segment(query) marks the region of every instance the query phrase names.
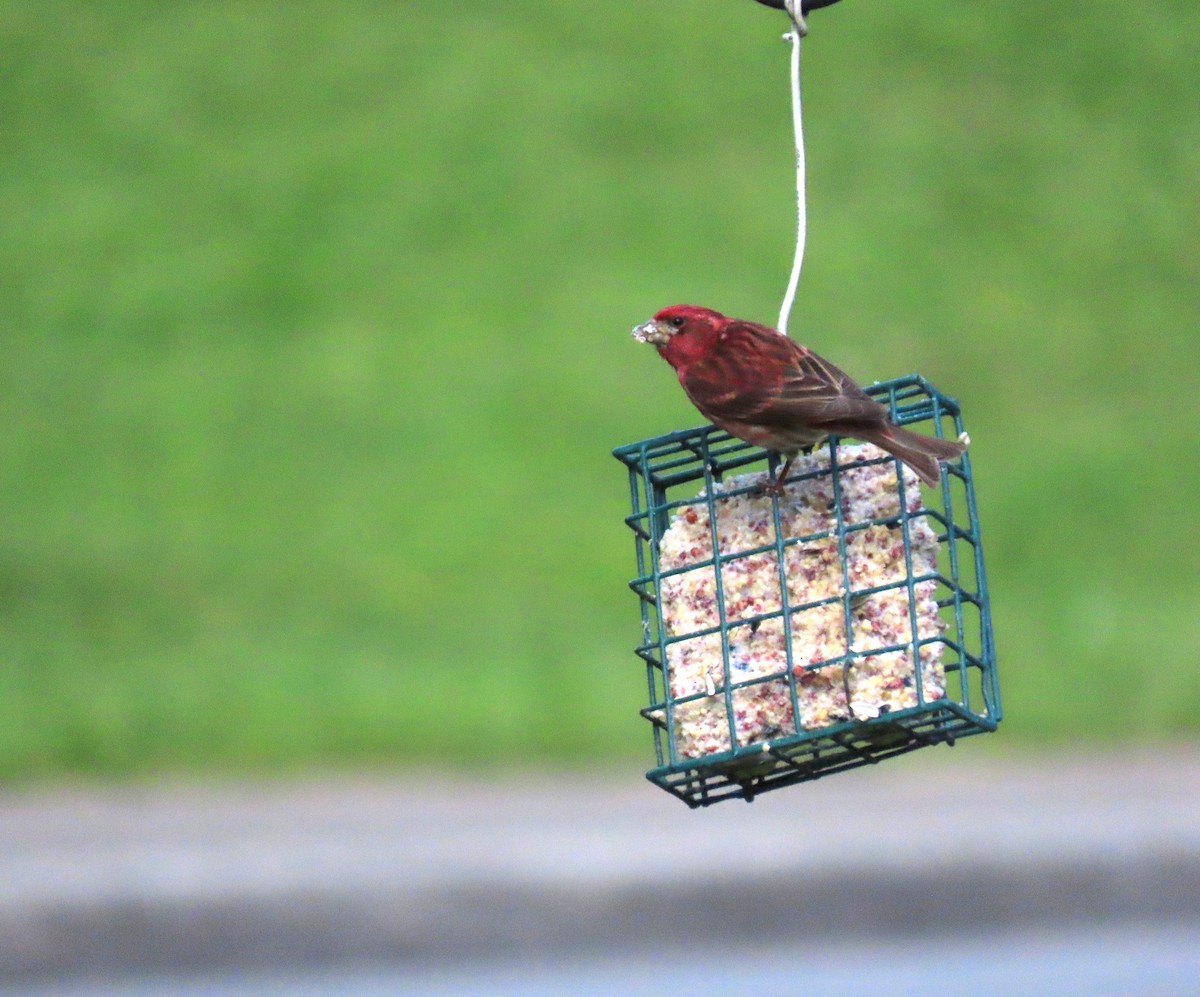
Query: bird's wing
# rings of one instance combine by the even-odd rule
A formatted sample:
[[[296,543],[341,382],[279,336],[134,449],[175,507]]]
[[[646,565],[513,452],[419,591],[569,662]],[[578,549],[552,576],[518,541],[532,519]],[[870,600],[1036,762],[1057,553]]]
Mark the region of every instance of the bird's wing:
[[[796,344],[796,361],[783,378],[779,394],[772,407],[772,415],[785,421],[794,419],[817,425],[835,422],[864,420],[875,421],[886,417],[886,408],[865,393],[856,382],[838,367],[804,347]]]
[[[734,321],[723,330],[720,341],[703,359],[689,366],[684,383],[685,390],[705,415],[714,420],[753,421],[762,425],[790,426],[799,423],[818,426],[828,422],[862,419],[877,420],[887,411],[862,391],[843,371],[777,331],[754,323]]]

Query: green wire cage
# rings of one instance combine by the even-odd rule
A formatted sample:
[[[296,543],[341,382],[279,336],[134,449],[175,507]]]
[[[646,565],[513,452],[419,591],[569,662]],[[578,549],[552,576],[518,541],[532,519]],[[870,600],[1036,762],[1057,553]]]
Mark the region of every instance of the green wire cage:
[[[756,794],[996,728],[1001,716],[988,596],[969,456],[944,466],[939,489],[921,489],[912,473],[880,449],[837,442],[795,462],[783,494],[763,492],[764,471],[774,472],[776,456],[707,425],[620,447],[613,453],[628,469],[632,510],[625,521],[635,535],[637,575],[629,584],[639,600],[643,638],[635,653],[645,662],[650,701],[642,713],[652,726],[657,764],[646,777],[694,808]],[[964,431],[959,405],[917,375],[875,384],[865,390],[888,406],[894,422],[930,434],[957,437]]]

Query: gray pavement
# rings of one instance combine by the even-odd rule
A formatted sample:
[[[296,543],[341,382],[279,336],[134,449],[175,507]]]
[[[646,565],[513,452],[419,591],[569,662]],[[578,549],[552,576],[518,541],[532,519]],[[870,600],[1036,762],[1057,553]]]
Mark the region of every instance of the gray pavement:
[[[623,966],[661,951],[795,950],[796,945],[845,945],[864,938],[885,946],[937,939],[937,949],[1065,933],[1105,952],[1102,933],[1157,939],[1157,951],[1195,952],[1200,940],[1200,749],[1179,747],[1088,756],[999,757],[968,744],[939,748],[761,796],[693,811],[645,781],[638,770],[602,777],[571,774],[489,779],[354,776],[292,782],[63,786],[0,793],[0,989],[76,985],[85,993],[88,980],[183,975],[328,972],[327,967],[386,967],[405,974],[470,973],[473,966],[618,959]],[[176,992],[242,992],[232,986]]]

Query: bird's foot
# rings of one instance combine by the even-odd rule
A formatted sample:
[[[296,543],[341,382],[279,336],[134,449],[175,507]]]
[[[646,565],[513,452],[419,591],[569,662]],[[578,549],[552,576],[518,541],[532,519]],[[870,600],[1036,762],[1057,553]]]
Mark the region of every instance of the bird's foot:
[[[778,498],[783,497],[786,479],[795,458],[795,454],[787,459],[776,476],[769,476],[767,482],[761,483],[758,487],[760,493]]]
[[[771,477],[766,481],[760,483],[756,486],[755,490],[758,494],[780,498],[784,495],[784,483],[782,478]]]

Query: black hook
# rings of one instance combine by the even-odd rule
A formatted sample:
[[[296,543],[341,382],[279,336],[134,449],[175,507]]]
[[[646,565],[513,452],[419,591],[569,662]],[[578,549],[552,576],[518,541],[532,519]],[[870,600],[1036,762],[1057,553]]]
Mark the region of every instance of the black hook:
[[[807,15],[810,11],[831,5],[839,0],[804,0],[801,10],[803,15]],[[762,4],[780,10],[786,10],[784,0],[756,0]]]

